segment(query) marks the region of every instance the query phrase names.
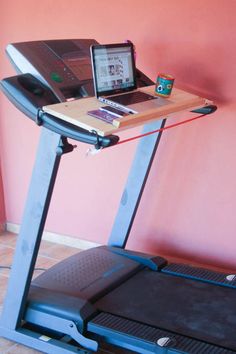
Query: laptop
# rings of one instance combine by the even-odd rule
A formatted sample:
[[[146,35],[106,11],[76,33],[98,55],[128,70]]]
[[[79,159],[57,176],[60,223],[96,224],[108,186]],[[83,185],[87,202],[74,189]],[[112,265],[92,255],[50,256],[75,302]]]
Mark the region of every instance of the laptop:
[[[93,74],[94,88],[96,97],[102,102],[128,113],[136,113],[143,112],[149,109],[156,108],[168,104],[168,101],[160,97],[148,94],[138,89],[137,88],[136,72],[134,56],[134,48],[132,43],[117,43],[119,44],[95,45],[91,45],[91,57]]]

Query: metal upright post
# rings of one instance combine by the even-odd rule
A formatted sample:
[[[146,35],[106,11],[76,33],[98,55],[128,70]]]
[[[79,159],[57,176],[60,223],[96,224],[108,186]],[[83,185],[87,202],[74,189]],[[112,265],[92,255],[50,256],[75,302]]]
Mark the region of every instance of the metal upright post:
[[[153,134],[145,137],[141,140],[138,146],[129,175],[127,180],[113,227],[108,243],[108,245],[123,248],[125,248],[133,223],[141,198],[152,164],[162,133],[161,131],[156,134]],[[164,127],[165,123],[165,118],[145,125],[142,133],[144,134]]]
[[[39,248],[45,222],[60,161],[61,155],[61,151],[60,146],[62,137],[58,134],[42,128],[41,137],[39,145],[38,152],[32,176],[20,232],[17,242],[16,249],[11,272],[7,292],[5,299],[0,324],[0,336],[1,334],[1,328],[13,330],[20,326],[23,314],[31,280]]]

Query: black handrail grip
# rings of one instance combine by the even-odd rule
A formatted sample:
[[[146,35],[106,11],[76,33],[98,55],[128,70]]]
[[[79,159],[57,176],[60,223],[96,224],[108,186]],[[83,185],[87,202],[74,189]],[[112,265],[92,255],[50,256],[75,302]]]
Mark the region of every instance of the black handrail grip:
[[[41,107],[48,104],[58,103],[59,101],[50,89],[33,76],[30,74],[23,74],[3,79],[0,83],[0,87],[3,92],[13,104],[18,109],[37,124],[66,137],[85,143],[94,145],[98,148],[102,147],[102,148],[114,145],[119,141],[119,137],[115,135],[111,135],[103,137],[65,121],[43,112]]]

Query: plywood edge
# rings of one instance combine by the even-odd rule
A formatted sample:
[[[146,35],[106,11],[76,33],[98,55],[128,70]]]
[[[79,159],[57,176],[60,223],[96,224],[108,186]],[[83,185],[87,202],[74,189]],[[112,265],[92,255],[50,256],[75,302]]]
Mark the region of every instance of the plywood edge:
[[[120,118],[115,118],[113,124],[102,121],[89,115],[87,111],[97,109],[105,105],[98,101],[95,97],[89,97],[81,100],[77,100],[69,102],[63,102],[43,107],[43,111],[52,115],[62,120],[89,131],[89,132],[96,131],[101,136],[105,136],[118,133],[123,130],[145,124],[150,121],[167,118],[175,113],[186,110],[192,110],[203,106],[210,103],[207,99],[201,97],[177,88],[174,88],[170,97],[166,99],[167,104],[158,108],[151,109],[144,112],[135,114]],[[153,94],[154,92],[155,85],[142,88],[140,90]]]
[[[57,117],[57,118],[72,124],[76,126],[89,131],[90,132],[95,131],[101,136],[103,136],[111,134],[114,132],[114,126],[96,118],[86,115],[87,116],[82,116],[77,119],[74,117],[72,117],[68,114],[56,111],[52,108],[52,109],[49,107],[45,107],[44,112],[45,112],[52,115]]]
[[[164,118],[165,116],[184,110],[191,108],[192,109],[200,106],[205,105],[206,101],[204,98],[194,96],[192,99],[187,99],[183,101],[171,104],[172,105],[166,105],[164,108],[163,106],[159,108],[155,109],[148,110],[143,113],[141,113],[130,115],[124,118],[118,118],[113,121],[113,125],[117,128],[123,128],[127,126],[129,126],[133,124],[139,124],[144,123],[151,120]]]

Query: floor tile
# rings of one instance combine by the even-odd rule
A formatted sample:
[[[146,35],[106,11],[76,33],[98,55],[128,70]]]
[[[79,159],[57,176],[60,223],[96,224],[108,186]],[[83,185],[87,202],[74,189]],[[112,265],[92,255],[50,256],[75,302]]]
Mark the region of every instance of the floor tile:
[[[64,259],[75,254],[79,252],[79,250],[75,248],[71,247],[66,247],[62,245],[51,243],[53,242],[44,241],[44,239],[40,247],[40,255],[49,257],[60,260]]]
[[[8,279],[7,277],[1,276],[0,277],[0,302],[2,305],[5,296],[6,290]]]
[[[8,245],[14,247],[15,247],[16,242],[17,238],[17,235],[12,233],[6,232],[8,233],[2,233],[0,236],[0,244]]]
[[[13,257],[14,249],[14,248],[8,245],[2,244],[0,244],[0,265],[5,264],[5,263],[10,261],[11,262]]]
[[[57,259],[46,257],[39,255],[37,258],[36,265],[36,269],[39,268],[44,268],[42,269],[46,270],[55,264],[59,262],[59,260]]]
[[[7,245],[0,244],[0,275],[2,275],[8,277],[10,272],[10,269],[12,262],[14,250],[12,247],[10,247]]]
[[[3,354],[3,353],[5,354],[5,351],[9,350],[11,347],[15,345],[14,343],[4,338],[0,337],[0,353]]]
[[[3,353],[4,354],[36,354],[43,353],[30,348],[17,344],[16,344]]]

